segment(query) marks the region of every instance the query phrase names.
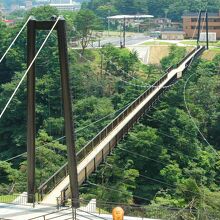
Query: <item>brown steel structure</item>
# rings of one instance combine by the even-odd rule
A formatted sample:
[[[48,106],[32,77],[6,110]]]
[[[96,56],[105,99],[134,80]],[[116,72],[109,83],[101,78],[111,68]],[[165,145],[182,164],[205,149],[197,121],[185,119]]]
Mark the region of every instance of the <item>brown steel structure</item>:
[[[79,208],[79,195],[78,191],[77,170],[76,153],[75,149],[73,120],[72,115],[71,98],[69,82],[69,74],[68,57],[67,48],[66,25],[66,21],[61,17],[54,28],[57,32],[58,40],[59,56],[61,76],[62,98],[64,111],[64,115],[65,131],[67,148],[68,158],[68,167],[70,180],[71,196],[73,198],[72,203],[72,207]],[[28,157],[27,161],[28,177],[28,202],[35,202],[35,136],[35,72],[35,62],[28,73],[27,79],[28,95],[28,112],[27,123],[27,153]],[[38,21],[33,18],[29,21],[27,29],[27,62],[29,66],[33,59],[35,55],[36,31],[39,30],[50,30],[54,26],[56,21]]]
[[[202,13],[206,14],[205,15],[206,29],[206,49],[209,49],[209,40],[208,33],[209,29],[208,22],[208,14],[207,10],[205,11],[200,10],[198,20],[198,27],[197,42],[197,46],[199,46],[200,35],[201,31],[201,23]]]

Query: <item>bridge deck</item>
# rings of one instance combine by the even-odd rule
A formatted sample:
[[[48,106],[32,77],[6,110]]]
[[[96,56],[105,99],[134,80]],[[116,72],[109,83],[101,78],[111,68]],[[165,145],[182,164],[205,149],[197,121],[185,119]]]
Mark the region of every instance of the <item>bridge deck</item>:
[[[167,85],[170,81],[176,77],[186,69],[187,65],[193,58],[196,55],[200,52],[201,48],[199,48],[192,54],[187,58],[176,68],[170,71],[167,75],[166,79],[162,82],[138,105],[108,134],[107,137],[102,140],[77,166],[79,184],[81,184],[87,177],[91,172],[95,171],[97,165],[102,162],[103,156],[107,156],[110,150],[109,146],[111,142],[120,132],[138,113],[140,111],[145,107],[147,103],[155,97],[160,91],[163,87]],[[56,198],[60,196],[61,191],[69,185],[69,175],[63,180],[43,199],[42,203],[52,204],[56,204]]]

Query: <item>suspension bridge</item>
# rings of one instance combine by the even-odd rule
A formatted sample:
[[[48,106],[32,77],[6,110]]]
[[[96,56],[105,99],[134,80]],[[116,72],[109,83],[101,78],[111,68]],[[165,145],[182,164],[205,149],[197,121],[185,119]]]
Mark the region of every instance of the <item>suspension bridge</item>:
[[[33,195],[35,195],[34,174],[34,163],[35,151],[34,140],[35,136],[34,115],[34,105],[33,101],[34,93],[33,79],[34,75],[34,64],[37,58],[52,32],[54,30],[58,31],[60,53],[61,68],[63,84],[62,83],[63,93],[64,108],[65,126],[67,139],[68,155],[68,162],[64,165],[46,181],[37,188],[38,197],[38,201],[44,204],[48,204],[57,205],[57,203],[64,204],[70,198],[77,200],[75,204],[77,207],[78,199],[78,186],[85,182],[91,174],[97,170],[97,168],[113,150],[134,125],[167,90],[173,86],[183,75],[194,60],[201,55],[206,48],[198,45],[177,64],[169,68],[163,76],[145,91],[135,100],[131,103],[112,121],[91,140],[78,152],[70,151],[73,145],[73,133],[70,103],[68,79],[68,65],[65,60],[66,54],[66,44],[63,51],[62,47],[66,42],[61,39],[63,35],[59,35],[59,31],[63,30],[60,22],[61,18],[59,17],[52,21],[35,23],[35,28],[45,30],[49,29],[50,31],[42,45],[36,54],[31,43],[35,44],[34,29],[28,29],[32,31],[29,41],[29,52],[28,67],[23,76],[0,115],[1,119],[26,76],[28,76],[29,95],[28,93],[29,104],[28,107],[29,111],[28,140],[30,147],[28,149],[28,155],[30,164],[29,177],[29,188],[28,195],[29,201],[33,200]],[[29,18],[0,61],[2,61],[24,28],[34,20]]]

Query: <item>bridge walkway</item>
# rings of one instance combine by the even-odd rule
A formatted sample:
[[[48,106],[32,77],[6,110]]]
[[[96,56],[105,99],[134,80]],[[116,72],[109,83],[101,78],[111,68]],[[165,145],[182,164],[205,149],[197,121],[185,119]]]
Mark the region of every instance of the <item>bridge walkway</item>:
[[[184,72],[194,59],[194,58],[198,56],[204,51],[204,46],[196,48],[190,53],[178,64],[176,68],[173,67],[169,68],[167,73],[133,102],[116,118],[95,137],[77,154],[77,158],[78,164],[77,168],[78,174],[78,179],[79,185],[83,183],[88,177],[92,172],[94,172],[99,164],[104,161],[105,158],[112,150],[117,144],[120,139],[125,135],[158,97],[166,90],[170,87],[170,85],[181,77],[183,72]],[[52,177],[38,188],[38,190],[42,203],[51,204],[57,204],[57,198],[61,196],[62,200],[68,196],[69,184],[68,167],[66,163],[60,170],[55,173]]]

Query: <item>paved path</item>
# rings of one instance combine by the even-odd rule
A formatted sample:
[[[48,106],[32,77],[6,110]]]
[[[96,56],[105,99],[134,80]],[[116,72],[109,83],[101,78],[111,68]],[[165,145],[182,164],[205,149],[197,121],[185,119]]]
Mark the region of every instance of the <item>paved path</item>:
[[[64,208],[62,209],[58,212],[54,206],[50,206],[38,205],[34,208],[30,206],[26,205],[15,205],[1,204],[0,202],[0,218],[4,218],[8,220],[27,220],[32,218],[36,218],[36,220],[43,220],[44,218],[41,216],[46,215],[45,219],[53,219],[61,220],[72,219],[72,210],[69,208]],[[112,220],[112,216],[107,214],[103,214],[93,213],[84,212],[80,207],[80,210],[77,210],[76,214],[78,220],[106,220]],[[123,220],[154,220],[152,219],[145,218],[131,217],[125,216]]]

